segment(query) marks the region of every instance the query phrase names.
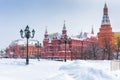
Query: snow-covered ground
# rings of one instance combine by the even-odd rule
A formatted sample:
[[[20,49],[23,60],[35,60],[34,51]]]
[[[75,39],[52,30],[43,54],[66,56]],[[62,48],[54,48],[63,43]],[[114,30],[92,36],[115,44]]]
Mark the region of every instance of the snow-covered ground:
[[[85,60],[67,61],[68,62],[57,61],[43,60],[39,61],[36,59],[31,59],[29,65],[25,65],[25,59],[0,59],[0,80],[120,80],[120,70],[116,71],[111,71],[110,68],[110,61],[95,61]]]

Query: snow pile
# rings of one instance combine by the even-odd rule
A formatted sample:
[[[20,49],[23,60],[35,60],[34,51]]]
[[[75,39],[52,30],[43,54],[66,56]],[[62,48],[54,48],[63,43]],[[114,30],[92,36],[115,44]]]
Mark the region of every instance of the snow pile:
[[[116,71],[110,71],[110,61],[91,61],[85,60],[87,61],[82,60],[70,61],[64,62],[60,61],[56,61],[42,60],[38,61],[37,59],[30,59],[30,63],[29,65],[25,65],[25,59],[0,59],[0,80],[119,80],[120,78],[120,70]]]
[[[63,66],[59,69],[64,71],[71,76],[76,80],[118,80],[114,75],[110,74],[110,71],[108,70],[103,70],[99,68],[103,68],[104,67],[102,64],[103,67],[99,67],[99,65],[97,66],[96,64],[96,67],[93,63],[89,63],[86,61],[77,61],[73,62],[73,63],[66,66]]]

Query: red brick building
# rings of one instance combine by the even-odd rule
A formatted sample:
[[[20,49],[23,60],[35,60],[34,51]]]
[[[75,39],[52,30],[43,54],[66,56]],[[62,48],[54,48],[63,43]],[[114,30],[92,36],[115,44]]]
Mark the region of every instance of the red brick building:
[[[48,34],[47,30],[46,28],[43,41],[43,45],[42,48],[38,47],[36,47],[36,45],[38,41],[35,41],[35,40],[30,43],[29,44],[29,49],[28,54],[29,52],[29,57],[36,57],[36,55],[38,55],[42,58],[47,59],[62,59],[62,60],[66,58],[66,59],[100,59],[111,59],[109,55],[111,55],[111,49],[114,48],[110,46],[114,44],[114,33],[112,32],[112,28],[110,22],[108,14],[108,9],[106,3],[103,10],[103,18],[99,33],[98,34],[98,39],[94,34],[93,28],[92,27],[91,33],[84,32],[84,33],[81,32],[80,34],[75,36],[71,36],[67,35],[67,31],[65,21],[63,26],[62,33],[63,34],[56,33],[52,34]],[[7,52],[7,56],[12,57],[26,57],[26,43],[22,41],[22,45],[20,41],[22,40],[16,40],[8,47]],[[97,58],[96,58],[96,54],[97,54]],[[105,58],[103,57],[101,56],[105,56]]]
[[[82,57],[84,54],[84,52],[87,47],[90,43],[94,41],[94,42],[97,41],[97,37],[95,36],[94,35],[93,28],[92,31],[90,34],[86,33],[82,34],[82,31],[79,36],[78,34],[76,37],[70,37],[67,35],[67,31],[66,26],[64,21],[63,30],[62,28],[62,32],[61,36],[59,33],[56,33],[52,34],[52,38],[50,34],[49,35],[46,28],[46,30],[44,35],[43,46],[42,56],[40,57],[48,59],[50,58],[51,59],[65,59],[65,57],[68,59],[82,59]],[[65,36],[67,36],[66,44],[65,42]]]
[[[12,42],[9,46],[6,51],[7,51],[7,57],[16,58],[26,58],[27,51],[25,50],[27,50],[26,47],[26,41],[22,39],[18,39],[20,40],[16,40]],[[37,46],[38,42],[37,40],[29,40],[29,42],[28,53],[30,58],[34,58],[40,56],[41,48],[40,46]]]
[[[93,43],[96,43],[96,47],[99,47],[99,52],[97,52],[98,59],[113,59],[110,57],[113,57],[112,51],[114,43],[114,33],[112,32],[112,28],[110,22],[108,14],[108,9],[106,3],[103,10],[103,18],[102,22],[101,27],[98,34],[98,38],[95,36],[93,36],[94,32],[92,28],[91,34],[93,34],[88,37],[88,34],[86,33],[84,33],[84,37],[80,35],[83,35],[81,34],[76,37],[78,38],[69,37],[67,34],[67,30],[66,29],[65,23],[64,22],[62,33],[62,35],[58,37],[58,36],[55,35],[52,39],[49,38],[49,34],[47,33],[47,29],[44,36],[43,45],[43,50],[42,57],[45,58],[57,58],[64,59],[66,55],[67,60],[68,59],[83,59],[87,58],[88,54],[91,52],[90,56],[96,50],[94,50],[91,51],[87,48],[92,48],[88,46],[92,44],[93,49],[95,49],[95,45],[94,47]],[[67,42],[65,45],[65,42],[64,37],[67,35],[68,39],[67,38]],[[97,44],[98,42],[98,46]],[[103,56],[105,57],[102,57]]]
[[[103,52],[102,52],[104,56],[103,59],[109,59],[107,60],[113,59],[113,58],[115,54],[112,53],[115,52],[114,49],[114,31],[113,33],[112,29],[109,18],[108,13],[108,9],[106,3],[105,3],[103,11],[103,17],[101,26],[99,30],[98,37],[99,46],[103,49]]]
[[[112,28],[110,22],[108,14],[108,9],[106,3],[103,10],[103,17],[101,26],[99,30],[98,36],[98,40],[99,44],[101,47],[105,46],[106,42],[109,44],[114,45],[114,32],[112,32]]]

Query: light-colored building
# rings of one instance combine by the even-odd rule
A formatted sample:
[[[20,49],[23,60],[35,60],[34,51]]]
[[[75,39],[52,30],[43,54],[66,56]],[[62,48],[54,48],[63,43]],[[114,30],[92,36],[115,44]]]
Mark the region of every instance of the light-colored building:
[[[118,44],[120,41],[120,32],[114,32],[114,42],[115,48],[118,48]]]

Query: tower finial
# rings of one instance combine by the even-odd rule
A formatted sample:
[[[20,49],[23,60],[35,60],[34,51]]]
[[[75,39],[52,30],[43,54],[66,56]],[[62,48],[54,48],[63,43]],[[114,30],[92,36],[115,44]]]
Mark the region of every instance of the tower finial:
[[[67,21],[64,20],[63,28],[62,33],[64,35],[68,34],[67,33],[65,22]]]
[[[105,8],[107,8],[107,5],[105,1],[104,9]]]
[[[66,20],[64,20],[64,25],[66,22]]]
[[[45,26],[45,34],[49,33],[47,31],[47,26]]]

